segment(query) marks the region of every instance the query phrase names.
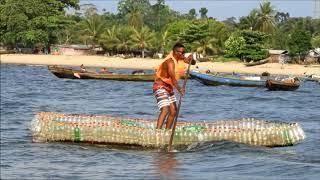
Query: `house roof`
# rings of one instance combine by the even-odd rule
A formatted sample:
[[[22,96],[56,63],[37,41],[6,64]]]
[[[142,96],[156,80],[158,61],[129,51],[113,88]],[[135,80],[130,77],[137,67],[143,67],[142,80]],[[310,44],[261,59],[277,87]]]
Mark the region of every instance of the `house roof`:
[[[286,50],[268,50],[269,54],[274,55],[286,54],[289,52]]]

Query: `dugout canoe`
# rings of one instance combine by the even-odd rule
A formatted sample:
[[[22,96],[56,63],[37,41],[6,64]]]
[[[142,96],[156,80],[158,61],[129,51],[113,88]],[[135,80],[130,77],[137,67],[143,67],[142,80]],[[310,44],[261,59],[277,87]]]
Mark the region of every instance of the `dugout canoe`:
[[[266,82],[266,86],[269,90],[274,91],[293,91],[299,88],[300,84],[300,80],[296,77],[297,78],[292,78],[294,79],[280,81],[276,80],[267,80]]]
[[[57,77],[59,78],[78,79],[89,79],[104,80],[108,80],[127,81],[154,81],[154,74],[114,74],[116,73],[108,74],[104,73],[86,72],[81,72],[80,70],[76,70],[69,68],[60,67],[56,66],[48,66],[48,70]]]
[[[241,79],[240,77],[232,76],[226,76],[214,74],[206,74],[194,71],[193,70],[190,74],[191,77],[197,80],[205,85],[217,86],[220,85],[238,86],[251,87],[265,87],[266,85],[266,81],[264,80],[257,80]]]
[[[252,62],[244,63],[245,66],[253,66],[265,64],[269,62],[269,59],[265,59],[263,60]]]
[[[163,148],[167,146],[170,138],[171,130],[159,129],[155,129],[156,125],[156,120],[148,120],[109,116],[105,115],[88,115],[66,114],[51,112],[38,112],[35,116],[31,123],[33,142],[73,142],[115,145],[148,148]],[[173,140],[173,146],[176,148],[187,147],[199,143],[219,141],[228,141],[252,145],[273,147],[280,146],[288,146],[296,144],[304,140],[305,135],[301,127],[296,123],[275,122],[253,119],[244,119],[240,120],[231,120],[207,122],[187,122],[178,121]]]

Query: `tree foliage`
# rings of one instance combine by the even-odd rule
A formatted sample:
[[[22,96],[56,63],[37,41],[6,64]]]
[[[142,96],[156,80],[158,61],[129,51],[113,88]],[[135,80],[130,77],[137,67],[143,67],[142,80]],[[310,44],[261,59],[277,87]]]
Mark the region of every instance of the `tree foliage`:
[[[232,33],[232,35],[226,40],[225,45],[225,52],[228,57],[236,57],[241,58],[242,56],[242,52],[244,48],[246,43],[244,38],[237,32],[236,33]]]
[[[99,42],[104,31],[105,31],[106,25],[105,21],[103,20],[101,16],[95,15],[91,15],[93,16],[86,17],[86,19],[84,19],[83,24],[84,33],[88,42],[92,44],[92,48],[94,49],[96,44]]]
[[[50,43],[56,40],[55,32],[64,29],[66,25],[71,23],[65,17],[65,9],[70,7],[73,8],[78,8],[78,0],[66,0],[62,1],[58,0],[30,0],[20,1],[12,0],[8,0],[0,4],[0,23],[1,41],[10,46],[14,46],[19,44],[25,46],[46,46]]]
[[[269,33],[273,33],[275,29],[275,14],[276,12],[274,8],[269,1],[265,1],[260,4],[260,9],[258,9],[258,20],[257,24],[258,28],[261,32]]]
[[[117,53],[129,53],[141,51],[168,53],[176,42],[182,42],[191,51],[196,51],[204,55],[220,55],[235,56],[250,61],[265,58],[265,49],[284,49],[292,51],[291,55],[301,57],[311,46],[319,48],[320,20],[309,17],[290,17],[289,13],[283,12],[277,12],[275,7],[268,1],[263,1],[258,7],[253,9],[245,16],[239,18],[231,16],[220,22],[213,17],[208,17],[209,12],[207,8],[203,7],[197,10],[192,7],[185,13],[176,12],[163,0],[119,0],[117,13],[108,12],[104,9],[100,10],[94,3],[80,4],[79,0],[0,0],[0,45],[11,48],[19,46],[30,47],[47,47],[53,44],[89,44],[93,47],[100,46],[106,51],[112,54]],[[297,33],[301,38],[300,40],[294,37]],[[300,34],[295,31],[304,31]],[[313,39],[308,40],[307,36]]]
[[[133,47],[140,49],[142,52],[142,56],[144,59],[144,53],[146,48],[151,48],[151,44],[154,37],[155,37],[153,32],[151,32],[149,28],[145,26],[139,29],[134,29],[134,34],[132,35]]]
[[[305,30],[301,29],[295,29],[290,35],[288,41],[288,46],[290,51],[289,51],[291,56],[298,56],[300,61],[305,55],[306,55],[311,48],[312,47],[311,42],[311,37],[310,33]]]
[[[267,52],[264,47],[268,36],[264,33],[257,31],[244,30],[233,33],[230,37],[226,42],[225,47],[226,45],[226,54],[229,56],[235,56],[240,58],[245,61],[249,61],[253,60],[254,61],[263,59],[267,57]]]
[[[318,36],[314,36],[311,41],[312,47],[315,48],[320,48],[320,35],[316,35]]]

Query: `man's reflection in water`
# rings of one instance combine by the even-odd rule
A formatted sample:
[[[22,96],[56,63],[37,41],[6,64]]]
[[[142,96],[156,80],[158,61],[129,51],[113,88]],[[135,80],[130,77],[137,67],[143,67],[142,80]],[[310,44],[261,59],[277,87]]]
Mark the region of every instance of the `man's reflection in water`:
[[[155,156],[155,168],[160,174],[162,178],[167,179],[177,179],[176,176],[176,168],[178,164],[178,163],[175,157],[175,153],[171,152],[167,152],[169,153],[160,153]]]

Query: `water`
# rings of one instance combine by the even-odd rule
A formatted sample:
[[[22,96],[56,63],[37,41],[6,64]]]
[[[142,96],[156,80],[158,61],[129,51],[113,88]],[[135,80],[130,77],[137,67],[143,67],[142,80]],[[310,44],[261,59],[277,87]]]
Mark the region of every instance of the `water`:
[[[184,152],[166,153],[154,151],[145,151],[118,149],[111,147],[74,144],[49,143],[39,144],[31,142],[30,122],[37,111],[51,111],[69,113],[96,114],[111,114],[115,116],[123,116],[150,119],[156,119],[158,112],[151,89],[152,83],[87,80],[77,80],[59,79],[55,77],[43,66],[28,66],[6,65],[1,64],[1,179],[146,179],[317,179],[320,175],[320,85],[314,82],[306,82],[295,92],[274,92],[261,88],[240,88],[224,86],[214,87],[205,86],[193,80],[188,81],[187,95],[183,100],[179,120],[206,121],[212,121],[226,119],[239,119],[245,117],[251,117],[268,120],[279,120],[287,122],[297,122],[301,124],[307,136],[305,141],[295,146],[274,148],[256,147],[227,142],[208,143]]]

